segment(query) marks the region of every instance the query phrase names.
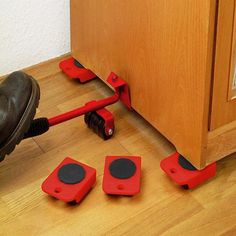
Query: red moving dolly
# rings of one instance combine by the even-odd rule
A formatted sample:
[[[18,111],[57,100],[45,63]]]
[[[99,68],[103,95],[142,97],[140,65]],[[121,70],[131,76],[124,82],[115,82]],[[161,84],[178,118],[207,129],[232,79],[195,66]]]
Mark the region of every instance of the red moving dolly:
[[[85,115],[84,119],[86,124],[90,128],[101,137],[106,140],[112,137],[115,129],[114,120],[112,113],[108,111],[105,107],[113,104],[121,100],[125,106],[131,109],[131,104],[130,97],[129,88],[126,82],[124,81],[113,72],[108,76],[107,82],[114,88],[115,92],[112,96],[99,100],[95,101],[91,101],[87,103],[83,106],[76,109],[54,117],[50,118],[40,118],[33,121],[29,130],[25,135],[25,139],[26,138],[37,136],[42,134],[48,131],[50,127],[57,125],[80,116]],[[95,75],[91,76],[91,71],[83,68],[80,68],[73,63],[74,58],[67,60],[60,63],[60,66],[66,74],[72,77],[77,76],[76,78],[81,78],[82,82],[88,81],[94,78]]]
[[[46,193],[58,199],[68,203],[73,202],[79,203],[88,193],[95,183],[96,181],[96,171],[95,169],[84,164],[74,160],[70,158],[66,158],[48,177],[42,184],[42,190]]]
[[[202,170],[198,170],[188,161],[182,156],[178,153],[176,153],[161,161],[161,167],[164,172],[177,184],[181,186],[185,189],[192,189],[205,182],[216,175],[216,163],[214,163],[208,166],[204,169]]]
[[[104,171],[103,184],[103,190],[106,194],[110,195],[133,196],[140,192],[141,184],[141,157],[137,156],[107,156],[106,158]]]
[[[85,83],[98,77],[90,70],[83,67],[78,61],[73,58],[70,58],[60,62],[59,66],[60,68],[69,78],[73,79],[77,79],[81,82],[79,83]]]

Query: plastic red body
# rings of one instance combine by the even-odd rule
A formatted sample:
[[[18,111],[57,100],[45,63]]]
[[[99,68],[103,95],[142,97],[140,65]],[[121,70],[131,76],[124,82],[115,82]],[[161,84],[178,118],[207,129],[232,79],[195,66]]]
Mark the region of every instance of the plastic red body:
[[[112,71],[107,80],[107,81],[115,90],[118,95],[119,93],[119,98],[127,108],[132,109],[131,104],[131,99],[130,95],[129,88],[128,84],[113,72]]]
[[[84,83],[96,78],[98,77],[90,70],[85,68],[80,68],[73,63],[75,62],[74,58],[68,58],[70,59],[63,60],[59,65],[60,69],[70,78],[74,79],[78,79],[81,83]]]
[[[95,112],[101,117],[102,117],[105,122],[104,127],[105,125],[105,132],[107,136],[111,136],[110,131],[111,129],[114,134],[115,128],[115,123],[113,114],[109,111],[107,109],[103,108],[104,109],[101,109]]]
[[[42,190],[46,193],[56,198],[65,202],[75,202],[79,203],[87,194],[95,183],[96,181],[96,171],[95,169],[84,164],[74,160],[68,157],[63,161],[61,163],[49,176],[43,183],[42,186]],[[58,172],[62,166],[72,163],[73,163],[81,165],[85,170],[86,171],[86,175],[84,179],[81,183],[75,184],[66,184],[60,181],[58,177]]]
[[[191,189],[203,183],[216,175],[216,163],[214,163],[206,167],[205,169],[201,170],[196,170],[192,171],[185,169],[179,164],[178,159],[180,155],[179,153],[175,153],[169,157],[163,160],[162,160],[160,165],[163,171],[177,184],[181,186],[188,186],[190,190]]]
[[[104,171],[103,184],[103,190],[106,194],[113,195],[132,196],[137,194],[140,193],[141,183],[141,157],[135,156],[107,156],[106,158]],[[130,160],[134,162],[136,166],[136,170],[135,175],[128,179],[118,179],[112,176],[110,173],[109,167],[114,160],[120,159],[121,158],[125,158]]]

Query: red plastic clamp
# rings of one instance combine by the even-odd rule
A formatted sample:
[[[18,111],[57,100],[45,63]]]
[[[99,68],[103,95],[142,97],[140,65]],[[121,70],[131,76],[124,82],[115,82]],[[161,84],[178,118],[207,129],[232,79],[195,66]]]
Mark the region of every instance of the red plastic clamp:
[[[96,170],[84,164],[74,160],[70,158],[66,158],[49,176],[42,184],[42,190],[46,193],[56,198],[65,202],[74,202],[79,203],[87,194],[95,183],[96,181]]]
[[[204,169],[202,170],[198,170],[194,167],[184,158],[178,153],[175,153],[169,157],[163,160],[162,160],[160,165],[163,171],[177,184],[185,188],[186,189],[192,189],[197,186],[203,183],[216,175],[216,163],[214,163],[208,166]]]
[[[98,77],[90,70],[82,67],[78,67],[76,64],[76,60],[75,59],[71,57],[71,58],[61,61],[59,64],[60,69],[70,78],[73,79],[78,79],[81,83],[85,83]]]
[[[101,109],[95,112],[105,121],[105,122],[104,126],[106,135],[108,136],[112,136],[114,134],[115,130],[114,117],[112,113],[105,108]]]
[[[137,194],[140,192],[141,180],[141,157],[135,156],[110,156],[106,157],[104,173],[103,184],[103,190],[106,194],[113,195],[132,196]]]

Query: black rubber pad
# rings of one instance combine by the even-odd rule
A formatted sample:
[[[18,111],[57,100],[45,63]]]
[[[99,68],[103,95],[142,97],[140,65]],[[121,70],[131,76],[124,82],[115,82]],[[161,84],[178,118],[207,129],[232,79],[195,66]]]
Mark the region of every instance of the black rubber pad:
[[[66,184],[77,184],[81,182],[85,177],[86,173],[83,167],[77,164],[70,163],[72,164],[63,165],[61,168],[58,172],[58,177],[60,181]]]
[[[74,65],[78,67],[79,68],[84,68],[84,67],[79,61],[75,60],[74,61]]]
[[[109,168],[110,172],[111,175],[116,178],[121,179],[126,179],[130,178],[135,175],[136,170],[136,166],[134,162],[128,159],[122,158],[116,160],[111,163]]]
[[[193,171],[197,170],[191,163],[182,156],[180,156],[178,160],[178,161],[181,166],[182,167],[187,170]]]

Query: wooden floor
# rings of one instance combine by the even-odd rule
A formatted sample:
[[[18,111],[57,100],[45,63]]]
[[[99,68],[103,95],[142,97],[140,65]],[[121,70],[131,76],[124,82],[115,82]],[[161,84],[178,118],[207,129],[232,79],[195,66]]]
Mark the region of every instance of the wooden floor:
[[[232,235],[236,235],[236,154],[221,160],[218,164],[218,172],[215,179],[192,191],[186,191],[173,184],[160,169],[159,165],[161,160],[175,151],[173,146],[136,113],[127,111],[120,103],[109,107],[116,117],[116,133],[114,138],[106,142],[103,141],[85,126],[82,117],[52,128],[48,133],[36,138],[24,141],[20,144],[12,155],[7,157],[4,162],[0,163],[0,235],[118,235]],[[41,87],[41,102],[37,116],[44,116],[48,117],[77,107],[92,99],[102,98],[112,93],[101,81],[97,80],[83,85],[68,79],[59,71],[56,60],[49,63],[26,70],[38,80]],[[60,162],[68,156],[97,168],[97,182],[93,189],[80,205],[75,206],[67,205],[48,196],[41,191],[41,183]],[[103,193],[101,184],[103,175],[104,161],[106,155],[142,155],[142,193],[134,197],[113,197],[107,196]]]

